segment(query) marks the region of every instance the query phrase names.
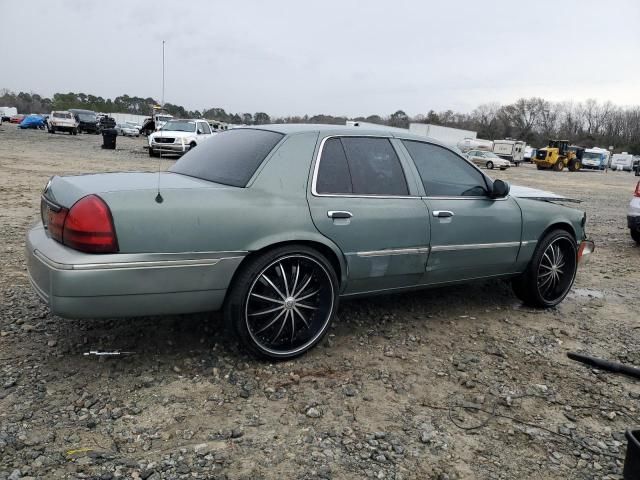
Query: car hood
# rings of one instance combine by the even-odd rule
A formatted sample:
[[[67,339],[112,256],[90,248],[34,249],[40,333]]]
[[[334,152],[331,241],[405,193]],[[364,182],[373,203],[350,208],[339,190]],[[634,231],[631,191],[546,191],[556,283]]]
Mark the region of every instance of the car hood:
[[[546,201],[580,202],[580,200],[570,198],[551,192],[523,186],[511,185],[510,188],[510,195],[515,197]]]
[[[170,172],[156,173],[130,172],[114,173],[92,174],[60,177],[56,176],[52,178],[45,192],[46,197],[63,207],[69,208],[82,197],[91,194],[106,194],[139,190],[157,190],[159,185],[161,190],[176,189],[219,188],[232,188],[225,185],[215,183],[192,177]]]

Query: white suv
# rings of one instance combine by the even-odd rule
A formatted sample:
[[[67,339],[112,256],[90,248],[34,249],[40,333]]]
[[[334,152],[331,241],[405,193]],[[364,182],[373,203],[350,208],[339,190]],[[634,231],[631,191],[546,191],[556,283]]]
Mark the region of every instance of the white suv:
[[[631,236],[636,243],[640,244],[640,182],[638,182],[632,198],[630,202],[627,214],[627,221]]]
[[[180,120],[172,119],[167,122],[157,131],[148,136],[149,156],[158,156],[161,154],[172,154],[181,155],[193,148],[213,135],[210,126],[206,120]]]
[[[48,129],[49,133],[55,133],[56,131],[67,132],[76,136],[78,132],[78,126],[79,124],[74,115],[68,111],[52,111],[48,119]]]

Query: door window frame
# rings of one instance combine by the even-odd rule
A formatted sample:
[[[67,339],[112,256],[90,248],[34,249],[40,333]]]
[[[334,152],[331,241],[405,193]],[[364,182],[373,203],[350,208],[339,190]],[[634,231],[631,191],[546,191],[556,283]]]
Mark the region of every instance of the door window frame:
[[[385,135],[363,134],[336,134],[323,137],[318,148],[314,164],[311,185],[311,192],[313,196],[318,197],[360,198],[397,199],[418,199],[423,197],[418,191],[416,195],[410,193],[415,190],[415,183],[412,178],[408,175],[408,169],[405,160],[405,156],[404,152],[399,151],[393,140],[397,137]],[[316,187],[320,164],[325,143],[329,140],[334,138],[371,138],[384,139],[388,141],[398,160],[408,189],[409,195],[394,195],[343,193],[318,193]]]
[[[427,193],[415,161],[404,144],[405,141],[409,141],[426,144],[445,149],[459,158],[480,174],[485,182],[487,189],[491,186],[494,180],[489,177],[476,165],[469,159],[464,157],[453,150],[443,145],[419,139],[399,136],[401,137],[396,137],[400,142],[404,153],[411,163],[423,193],[420,197],[426,200],[477,200],[481,199],[491,201],[504,201],[511,197],[509,195],[503,198],[491,198],[487,191],[487,195],[477,196],[431,196]]]

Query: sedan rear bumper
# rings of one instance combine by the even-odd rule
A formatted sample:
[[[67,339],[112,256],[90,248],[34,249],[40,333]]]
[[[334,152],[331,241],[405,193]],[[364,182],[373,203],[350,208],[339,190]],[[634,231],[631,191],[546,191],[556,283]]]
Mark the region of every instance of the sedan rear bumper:
[[[40,224],[28,232],[26,246],[27,267],[31,284],[36,292],[55,314],[66,318],[111,317],[176,314],[218,310],[222,306],[229,282],[247,252],[226,252],[111,254],[101,255],[87,254],[70,249],[49,238],[44,228]]]

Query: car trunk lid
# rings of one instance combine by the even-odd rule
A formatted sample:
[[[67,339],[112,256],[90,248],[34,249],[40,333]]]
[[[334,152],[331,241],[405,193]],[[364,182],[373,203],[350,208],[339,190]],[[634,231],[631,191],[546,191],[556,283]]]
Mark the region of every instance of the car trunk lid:
[[[46,199],[59,206],[69,208],[80,199],[91,194],[105,194],[115,192],[150,190],[181,189],[220,188],[218,189],[236,188],[179,174],[167,172],[157,173],[129,172],[127,173],[114,173],[92,174],[62,177],[58,176],[53,177],[46,186],[44,193]]]

